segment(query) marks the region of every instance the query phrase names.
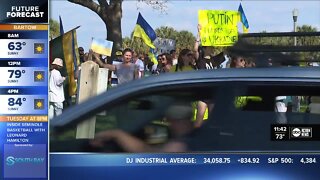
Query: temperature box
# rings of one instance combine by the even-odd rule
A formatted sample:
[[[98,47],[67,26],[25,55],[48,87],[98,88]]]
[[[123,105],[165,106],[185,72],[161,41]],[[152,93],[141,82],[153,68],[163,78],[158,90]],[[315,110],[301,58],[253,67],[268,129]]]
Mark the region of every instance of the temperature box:
[[[1,95],[0,98],[0,114],[3,115],[15,115],[17,114],[22,115],[26,115],[30,114],[35,115],[43,115],[48,113],[48,109],[47,105],[48,103],[47,99],[47,95]]]
[[[4,39],[0,40],[0,47],[1,51],[0,52],[0,58],[22,58],[26,57],[41,58],[46,58],[48,57],[48,53],[47,40],[45,39],[17,39]]]
[[[48,80],[47,67],[2,67],[0,73],[0,86],[47,86],[48,82]]]

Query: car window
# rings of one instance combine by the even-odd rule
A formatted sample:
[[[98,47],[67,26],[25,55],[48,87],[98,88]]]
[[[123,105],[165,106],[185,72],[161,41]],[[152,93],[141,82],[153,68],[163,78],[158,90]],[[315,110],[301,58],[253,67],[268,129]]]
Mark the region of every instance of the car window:
[[[182,102],[189,105],[193,108],[193,113],[196,113],[199,101],[204,102],[207,106],[205,114],[206,118],[201,126],[196,128],[181,139],[188,144],[188,151],[240,151],[301,150],[312,150],[316,149],[320,150],[320,146],[319,142],[307,142],[303,141],[295,142],[279,142],[271,141],[271,125],[276,124],[320,124],[319,104],[320,89],[317,85],[293,83],[285,86],[280,82],[228,82],[214,82],[216,83],[192,84],[168,87],[163,87],[140,92],[128,98],[117,101],[111,102],[112,106],[108,106],[103,111],[98,113],[93,116],[96,120],[95,127],[95,133],[116,129],[120,129],[142,140],[146,143],[152,146],[160,146],[172,141],[172,132],[170,132],[170,122],[167,121],[165,115],[169,108],[177,102]],[[299,111],[294,112],[289,108],[291,98],[296,96],[302,98]],[[288,110],[283,113],[277,110],[277,103],[280,103],[279,97],[286,97],[280,101],[284,103]],[[194,124],[196,117],[195,116],[191,120]],[[177,110],[177,114],[182,113]]]

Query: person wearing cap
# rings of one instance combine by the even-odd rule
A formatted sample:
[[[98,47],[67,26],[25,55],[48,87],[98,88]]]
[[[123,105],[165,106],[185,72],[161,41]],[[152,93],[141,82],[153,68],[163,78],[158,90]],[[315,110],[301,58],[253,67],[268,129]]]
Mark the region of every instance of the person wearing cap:
[[[63,84],[66,78],[62,76],[59,70],[61,70],[63,66],[63,60],[59,58],[55,58],[51,65],[51,68],[49,80],[49,119],[53,119],[52,118],[61,114],[63,109],[63,102],[65,99],[64,95],[64,91]]]
[[[127,152],[185,152],[189,150],[187,143],[188,139],[187,138],[193,135],[194,130],[192,121],[191,120],[193,117],[193,110],[190,103],[184,102],[177,102],[168,107],[166,111],[164,120],[169,123],[169,133],[172,137],[168,142],[161,147],[152,147],[150,146],[140,139],[122,130],[109,130],[101,132],[95,135],[95,139],[91,141],[91,146],[96,147],[102,147],[104,144],[104,142],[111,141],[115,141],[121,148]]]
[[[117,58],[121,58],[122,56],[122,52],[123,51],[120,50],[116,51],[116,54]]]

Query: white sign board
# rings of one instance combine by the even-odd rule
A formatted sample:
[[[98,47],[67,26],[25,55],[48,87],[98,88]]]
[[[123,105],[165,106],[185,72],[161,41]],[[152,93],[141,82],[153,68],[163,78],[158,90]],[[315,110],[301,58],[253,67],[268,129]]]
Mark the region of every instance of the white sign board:
[[[175,50],[176,46],[176,44],[175,40],[171,39],[160,38],[156,38],[154,42],[155,48],[156,46],[155,52],[156,54],[169,53],[170,53],[171,50]]]

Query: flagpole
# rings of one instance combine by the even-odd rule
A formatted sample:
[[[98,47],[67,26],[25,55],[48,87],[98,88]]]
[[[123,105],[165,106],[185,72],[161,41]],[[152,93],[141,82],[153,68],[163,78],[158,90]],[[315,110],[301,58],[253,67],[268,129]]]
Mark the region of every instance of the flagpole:
[[[82,26],[78,26],[74,28],[61,35],[57,36],[59,37],[67,33],[72,31],[81,27]],[[57,37],[56,36],[56,38],[57,38]]]

